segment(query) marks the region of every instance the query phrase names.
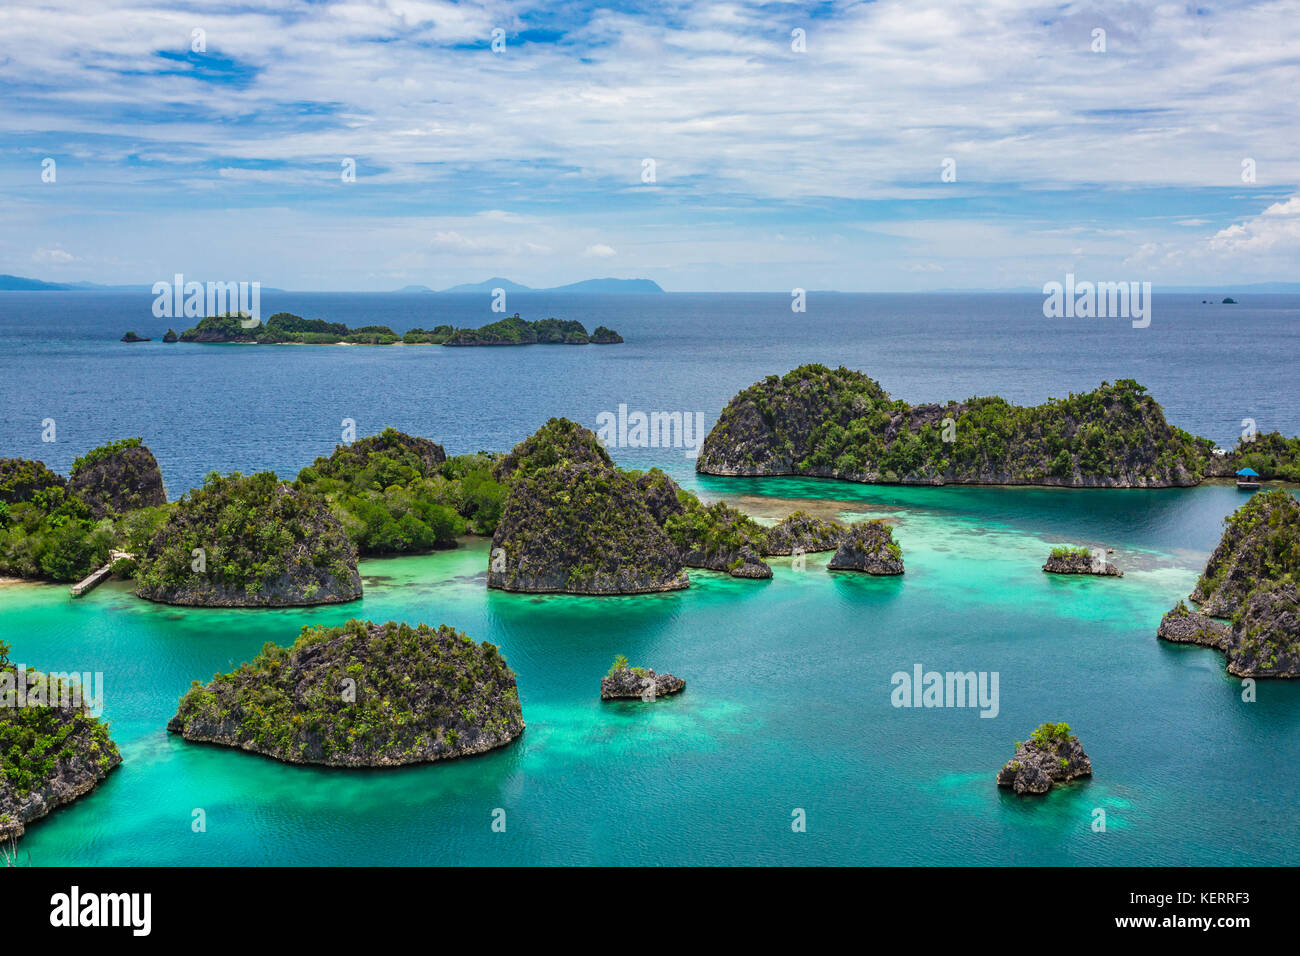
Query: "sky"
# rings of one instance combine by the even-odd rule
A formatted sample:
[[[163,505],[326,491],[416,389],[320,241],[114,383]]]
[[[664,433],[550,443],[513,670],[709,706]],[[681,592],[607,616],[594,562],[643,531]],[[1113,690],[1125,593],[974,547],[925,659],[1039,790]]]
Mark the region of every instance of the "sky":
[[[669,291],[890,291],[1038,287],[1072,272],[1081,279],[1187,285],[1300,280],[1300,0],[1247,3],[1024,3],[1011,0],[883,0],[867,3],[587,2],[375,0],[181,3],[144,0],[2,0],[0,37],[0,272],[54,280],[147,285],[159,280],[250,281],[293,290],[390,290],[413,283],[438,288],[500,275],[538,288],[601,276],[652,278]]]

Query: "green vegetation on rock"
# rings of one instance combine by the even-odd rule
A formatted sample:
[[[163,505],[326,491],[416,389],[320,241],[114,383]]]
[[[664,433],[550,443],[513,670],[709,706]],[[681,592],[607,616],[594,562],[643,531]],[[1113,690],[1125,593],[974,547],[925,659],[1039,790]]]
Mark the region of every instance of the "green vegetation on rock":
[[[466,533],[492,534],[504,504],[505,488],[492,477],[496,457],[481,453],[448,459],[443,449],[431,441],[387,428],[381,433],[338,448],[330,457],[322,457],[300,472],[296,486],[325,496],[362,554],[406,553],[453,546],[457,537]]]
[[[516,591],[597,594],[639,593],[684,588],[689,583],[675,548],[661,526],[634,477],[617,469],[594,433],[567,419],[551,419],[498,462],[496,477],[510,487],[494,538],[488,581],[490,587]]]
[[[1285,578],[1300,579],[1300,501],[1282,489],[1254,494],[1241,508],[1225,519],[1225,530],[1191,596],[1205,614],[1216,617],[1229,617],[1241,608],[1251,590],[1265,582],[1278,581]]]
[[[76,494],[90,507],[96,518],[166,504],[166,494],[160,468],[152,452],[143,445],[141,438],[129,438],[107,443],[74,460],[70,475],[69,491]]]
[[[395,766],[481,753],[508,743],[525,730],[515,676],[494,644],[476,642],[453,628],[351,620],[341,627],[306,627],[291,648],[266,644],[257,659],[204,685],[194,682],[167,728],[189,740],[234,746],[293,763],[351,767]]]
[[[1160,408],[1138,383],[1127,379],[1037,406],[1019,408],[998,397],[973,398],[961,403],[913,406],[891,399],[875,381],[850,369],[806,364],[782,377],[770,376],[733,397],[704,442],[696,465],[699,472],[724,475],[805,475],[867,482],[1044,484],[1084,487],[1158,487],[1194,484],[1202,478],[1211,443],[1168,425]]]
[[[23,834],[26,824],[91,791],[122,759],[108,732],[108,725],[90,714],[78,688],[57,675],[42,675],[31,669],[26,669],[25,687],[29,690],[36,684],[43,688],[44,699],[37,705],[29,695],[25,706],[18,706],[17,693],[18,678],[17,667],[9,661],[10,646],[0,640],[0,840],[15,839]]]
[[[111,548],[133,551],[142,548],[160,522],[166,506],[144,506],[145,502],[162,500],[161,478],[152,455],[133,438],[91,452],[75,461],[72,483],[37,461],[0,458],[0,574],[64,582],[79,580],[107,562]]]
[[[551,418],[540,428],[501,459],[495,470],[496,477],[502,481],[510,480],[517,472],[527,473],[541,469],[561,465],[586,463],[613,469],[613,461],[594,433],[566,418]]]
[[[1191,597],[1201,608],[1192,612],[1182,600],[1163,617],[1156,637],[1172,642],[1197,644],[1225,651],[1229,673],[1241,677],[1300,677],[1300,595],[1296,592],[1300,574],[1300,502],[1284,490],[1257,493],[1225,520],[1225,531]],[[1231,618],[1230,624],[1214,618]]]
[[[282,483],[272,472],[263,472],[249,476],[209,474],[202,487],[188,492],[176,505],[140,560],[136,576],[138,596],[165,603],[196,606],[290,606],[346,602],[362,596],[354,548],[324,499]]]
[[[205,317],[178,337],[180,341],[202,343],[287,344],[343,344],[388,345],[397,343],[453,346],[498,346],[544,344],[584,345],[593,342],[609,345],[623,341],[618,334],[602,326],[590,337],[581,322],[551,318],[534,321],[524,320],[517,314],[475,329],[456,329],[444,323],[430,329],[414,328],[401,335],[388,326],[370,325],[354,328],[320,319],[309,319],[281,311],[265,321],[245,328],[248,316],[232,314]],[[125,341],[140,341],[123,337]]]

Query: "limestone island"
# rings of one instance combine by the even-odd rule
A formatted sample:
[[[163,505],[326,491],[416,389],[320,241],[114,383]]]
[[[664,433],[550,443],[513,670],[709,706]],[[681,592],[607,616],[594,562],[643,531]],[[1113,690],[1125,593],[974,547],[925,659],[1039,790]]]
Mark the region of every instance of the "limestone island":
[[[517,314],[475,329],[457,329],[450,325],[438,325],[432,329],[414,328],[401,335],[388,326],[370,325],[355,328],[321,319],[307,319],[291,313],[281,312],[270,316],[263,324],[244,315],[231,314],[203,317],[196,326],[180,334],[179,341],[209,344],[264,344],[439,345],[455,347],[474,346],[507,346],[545,344],[581,345],[622,343],[622,338],[615,332],[600,325],[591,336],[580,322],[553,318],[532,321],[524,320]]]
[[[851,525],[828,565],[828,569],[857,571],[879,576],[900,575],[904,573],[902,549],[893,540],[892,527],[883,521],[878,519]]]
[[[1254,470],[1261,481],[1279,480],[1294,483],[1300,483],[1300,438],[1287,438],[1275,431],[1268,433],[1258,433],[1241,437],[1235,447],[1229,451],[1214,449],[1206,464],[1205,473],[1206,478],[1232,479],[1239,470],[1248,468]]]
[[[128,331],[121,337],[120,341],[126,343],[134,343],[151,341],[151,339],[147,337],[142,337],[133,331]]]
[[[169,328],[163,337],[162,342],[169,344],[175,343],[179,341],[179,337],[173,328]]]
[[[622,699],[640,699],[651,703],[659,697],[682,692],[686,682],[670,674],[656,674],[655,670],[638,667],[629,667],[626,657],[619,655],[606,676],[601,678],[601,700]]]
[[[774,575],[764,556],[835,550],[851,539],[862,553],[845,550],[844,566],[879,574],[902,574],[901,554],[888,527],[880,523],[849,526],[795,511],[769,529],[722,500],[706,504],[656,467],[646,472],[617,469],[595,434],[567,419],[553,419],[497,462],[492,476],[508,490],[494,538],[488,576],[489,587],[538,593],[631,594],[681,589],[690,585],[685,568],[712,570],[737,578],[764,580]]]
[[[111,442],[74,460],[70,479],[56,473],[37,460],[0,459],[0,574],[47,581],[76,582],[106,569],[115,550],[129,555],[142,552],[165,518],[168,506],[157,460],[138,437]],[[129,575],[129,561],[117,567]]]
[[[508,591],[602,595],[646,593],[685,589],[690,583],[673,543],[653,516],[645,498],[631,479],[615,467],[594,433],[566,419],[551,419],[535,434],[519,444],[497,467],[496,477],[510,486],[492,542],[487,586]]]
[[[1075,574],[1123,577],[1123,572],[1099,554],[1095,554],[1086,547],[1057,546],[1052,549],[1048,559],[1042,568],[1043,572],[1058,574]]]
[[[209,475],[202,487],[183,496],[138,561],[136,594],[148,600],[175,605],[207,607],[301,606],[340,603],[358,599],[363,595],[353,544],[323,498],[291,487],[269,471],[251,475]]]
[[[108,733],[107,725],[91,715],[78,685],[52,675],[45,675],[29,669],[19,676],[17,666],[8,660],[10,646],[0,641],[0,758],[0,842],[11,842],[24,835],[26,825],[90,793],[121,763],[121,755]]]
[[[1047,793],[1054,785],[1063,784],[1080,777],[1091,777],[1092,766],[1077,737],[1071,735],[1068,724],[1047,722],[1043,724],[1032,733],[1030,740],[1016,743],[1015,756],[997,773],[997,786],[1011,788],[1017,795]]]
[[[1182,600],[1163,617],[1156,636],[1166,641],[1210,647],[1225,652],[1228,673],[1238,677],[1300,677],[1300,599],[1295,582],[1300,578],[1300,504],[1291,494],[1281,489],[1258,493],[1225,520],[1225,531],[1189,599],[1200,606],[1194,612]]]
[[[1081,488],[1149,488],[1196,485],[1202,478],[1214,445],[1168,424],[1160,407],[1138,383],[1127,379],[1034,407],[1017,407],[996,396],[916,406],[891,399],[873,379],[849,369],[806,364],[782,377],[770,376],[742,391],[728,403],[702,445],[696,466],[699,473],[728,476],[810,476],[869,483],[1046,485]]]
[[[258,657],[230,673],[217,675],[206,685],[194,682],[166,729],[190,741],[220,744],[262,754],[289,763],[353,768],[402,766],[480,754],[507,744],[525,730],[515,676],[494,644],[478,644],[454,628],[351,620],[339,627],[305,627],[289,649],[267,643]]]

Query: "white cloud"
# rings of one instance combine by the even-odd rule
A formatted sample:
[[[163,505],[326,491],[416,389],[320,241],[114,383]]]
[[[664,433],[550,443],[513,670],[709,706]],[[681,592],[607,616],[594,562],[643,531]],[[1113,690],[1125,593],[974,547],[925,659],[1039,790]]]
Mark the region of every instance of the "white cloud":
[[[1171,3],[1157,7],[1020,0],[882,0],[828,4],[815,21],[798,8],[687,0],[643,14],[616,8],[566,13],[543,0],[349,0],[325,5],[249,0],[236,7],[207,0],[8,0],[0,22],[0,173],[29,177],[32,155],[59,155],[59,182],[78,181],[81,219],[52,220],[37,209],[0,214],[0,253],[22,259],[33,244],[53,248],[72,229],[113,248],[129,241],[141,266],[167,274],[167,262],[190,242],[180,232],[155,228],[156,214],[117,212],[125,186],[144,209],[174,198],[239,208],[242,225],[226,234],[209,232],[194,255],[295,268],[290,249],[269,249],[298,237],[303,257],[318,247],[312,240],[324,228],[352,250],[357,275],[373,275],[399,256],[436,269],[443,258],[486,263],[520,257],[540,269],[607,257],[724,283],[725,287],[776,285],[787,275],[823,268],[820,280],[795,275],[808,288],[853,285],[869,247],[880,259],[884,282],[904,261],[942,261],[952,281],[976,283],[998,259],[1067,264],[1071,256],[1181,269],[1199,254],[1295,273],[1281,258],[1294,239],[1291,213],[1268,212],[1191,243],[1173,235],[1224,220],[1169,217],[1141,233],[1104,219],[1088,205],[1096,190],[1240,188],[1241,158],[1257,159],[1261,185],[1300,184],[1300,0],[1264,0],[1204,11]],[[1059,222],[981,220],[943,205],[993,192],[1071,190]],[[735,210],[815,208],[820,201],[837,210],[835,228],[806,231],[808,220],[782,224],[781,236],[736,227]],[[924,222],[855,221],[854,202],[889,199],[904,220],[926,199]],[[560,43],[522,43],[514,34],[543,20],[568,30]],[[338,172],[341,157],[356,157],[358,181],[343,195]],[[206,29],[209,61],[189,56],[190,30]],[[206,82],[232,60],[243,73],[237,85]],[[643,157],[655,157],[657,180],[653,191],[640,182]],[[494,26],[511,34],[500,56],[485,48]],[[675,216],[676,235],[651,242],[647,231]],[[790,27],[807,28],[807,53],[790,50]],[[1108,52],[1090,52],[1095,24],[1107,28]],[[959,178],[942,184],[940,161],[955,157]],[[272,214],[264,204],[268,194],[292,211]],[[897,249],[878,236],[904,236]],[[296,275],[318,268],[303,258]]]
[[[60,265],[77,261],[75,257],[61,248],[56,247],[52,248],[39,248],[31,255],[34,262],[46,265]]]

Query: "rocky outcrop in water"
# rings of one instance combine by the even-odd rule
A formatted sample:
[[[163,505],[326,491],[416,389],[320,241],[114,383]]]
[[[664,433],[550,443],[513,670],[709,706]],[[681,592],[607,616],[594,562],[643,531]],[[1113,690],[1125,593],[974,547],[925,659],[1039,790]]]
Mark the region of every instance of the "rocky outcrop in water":
[[[96,448],[74,462],[68,488],[88,505],[96,518],[146,507],[166,504],[166,494],[159,465],[151,451],[137,438],[121,440]]]
[[[163,337],[162,341],[168,344],[172,344],[179,341],[179,337],[174,329],[169,328]]]
[[[1068,725],[1047,723],[1035,730],[1029,741],[1018,742],[1014,756],[997,774],[997,786],[1012,788],[1016,794],[1044,794],[1054,785],[1066,783],[1076,778],[1092,776],[1092,766],[1077,737],[1071,735]]]
[[[1190,610],[1184,602],[1180,601],[1176,606],[1164,615],[1157,631],[1157,637],[1168,642],[1190,644],[1224,650],[1231,632],[1229,625],[1205,615]]]
[[[519,446],[499,464],[498,474],[509,483],[509,491],[493,537],[487,586],[511,591],[605,595],[646,593],[681,589],[690,585],[678,551],[652,512],[644,492],[611,462],[593,433],[568,420],[554,419]]]
[[[1136,381],[1121,380],[1090,392],[1032,407],[1016,407],[997,397],[973,398],[963,402],[912,406],[891,399],[876,382],[857,371],[807,364],[782,377],[772,376],[740,392],[726,407],[702,445],[696,469],[706,474],[752,476],[799,475],[875,483],[936,484],[1026,484],[1077,487],[1159,487],[1195,485],[1200,479],[1211,444],[1168,425],[1160,407]]]
[[[747,546],[740,549],[736,554],[736,558],[726,567],[730,576],[738,578],[761,580],[772,578],[773,574],[770,566],[751,548]]]
[[[686,682],[668,673],[658,675],[653,669],[635,668],[616,665],[609,674],[601,679],[601,700],[620,699],[641,699],[649,701],[682,691]]]
[[[186,494],[150,543],[136,570],[137,594],[146,599],[174,605],[216,607],[297,606],[348,602],[362,597],[362,583],[356,567],[356,549],[323,499],[280,482],[272,472],[251,475],[211,476],[202,487]]]
[[[305,628],[292,648],[267,645],[252,663],[187,691],[167,729],[187,740],[220,744],[259,753],[290,763],[350,767],[390,767],[480,754],[509,743],[525,730],[515,676],[494,644],[475,642],[453,628],[353,620],[338,628]]]
[[[0,842],[23,836],[26,825],[92,792],[121,761],[120,753],[108,734],[106,725],[90,714],[75,685],[28,670],[20,677],[15,666],[3,656],[8,647],[0,642]],[[38,684],[46,688],[43,705],[31,704],[32,688]],[[26,706],[19,702],[20,685]]]
[[[1052,553],[1042,568],[1044,572],[1058,574],[1073,574],[1122,577],[1123,573],[1112,563],[1086,549],[1079,549],[1070,553]]]
[[[833,557],[827,565],[828,569],[859,571],[874,575],[899,575],[905,573],[901,548],[894,542],[891,527],[882,521],[874,520],[851,525]]]
[[[802,511],[795,511],[765,532],[764,555],[789,555],[795,553],[811,553],[837,550],[849,532],[849,527],[840,522],[822,519]]]

